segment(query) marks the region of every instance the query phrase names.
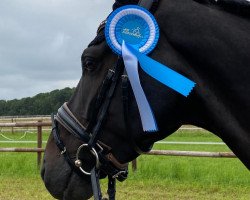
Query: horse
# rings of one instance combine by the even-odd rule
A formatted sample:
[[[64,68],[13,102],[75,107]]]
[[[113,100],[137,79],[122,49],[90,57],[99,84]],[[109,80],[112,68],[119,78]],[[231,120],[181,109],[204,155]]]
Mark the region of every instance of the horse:
[[[163,139],[171,134],[184,124],[191,124],[205,129],[220,137],[249,170],[250,168],[250,83],[249,79],[250,73],[250,21],[250,2],[243,0],[185,0],[163,0],[154,2],[150,10],[154,15],[160,27],[160,38],[155,50],[148,56],[170,67],[194,81],[196,86],[187,98],[158,82],[143,71],[139,69],[141,83],[155,116],[159,129],[156,133],[147,133],[143,132],[136,101],[126,76],[123,72],[123,62],[108,46],[104,36],[104,22],[100,25],[97,36],[84,51],[82,55],[82,76],[72,97],[59,111],[46,147],[41,175],[47,189],[57,199],[74,200],[91,198],[95,190],[90,183],[94,181],[88,174],[93,169],[98,167],[108,169],[113,173],[113,178],[125,179],[126,173],[126,164],[139,156],[141,152],[148,151],[156,141]],[[136,0],[117,0],[113,8],[128,4],[138,4]],[[105,152],[103,158],[98,158],[97,148]],[[100,177],[111,176],[106,170],[101,170]],[[106,160],[101,165],[98,159]],[[74,170],[75,165],[82,170]],[[66,124],[64,118],[70,118]],[[80,175],[81,171],[87,175]]]

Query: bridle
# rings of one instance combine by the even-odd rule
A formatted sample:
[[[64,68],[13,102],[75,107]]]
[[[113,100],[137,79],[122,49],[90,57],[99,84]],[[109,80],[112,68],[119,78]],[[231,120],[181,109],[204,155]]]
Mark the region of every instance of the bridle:
[[[122,96],[125,122],[130,142],[130,144],[137,153],[140,154],[146,151],[149,151],[151,147],[147,147],[143,148],[138,146],[133,139],[129,129],[128,118],[128,96],[129,82],[127,74],[124,68],[123,61],[119,56],[116,65],[109,69],[97,96],[92,115],[87,127],[81,124],[76,118],[65,103],[60,107],[56,116],[51,115],[52,123],[52,133],[55,143],[69,165],[75,173],[82,177],[90,176],[91,180],[93,193],[95,200],[102,200],[102,195],[99,180],[102,176],[103,171],[108,177],[108,194],[110,200],[114,200],[116,191],[115,187],[116,183],[116,179],[122,181],[126,179],[128,174],[128,163],[123,164],[118,161],[112,153],[112,148],[102,142],[98,139],[103,127],[111,101],[118,84],[120,76],[122,83]],[[76,154],[76,159],[73,161],[64,143],[61,138],[58,124],[61,125],[74,136],[83,142],[78,148]],[[95,165],[89,172],[84,168],[84,164],[80,158],[81,151],[88,151],[91,157],[93,157]],[[158,0],[142,0],[137,4],[150,10],[151,7],[158,4]],[[105,28],[105,22],[100,25],[99,29]]]

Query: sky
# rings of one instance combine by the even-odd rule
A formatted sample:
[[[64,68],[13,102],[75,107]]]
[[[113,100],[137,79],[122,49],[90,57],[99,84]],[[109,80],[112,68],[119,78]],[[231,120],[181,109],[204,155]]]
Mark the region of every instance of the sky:
[[[88,44],[95,36],[97,28],[102,20],[106,18],[111,11],[114,0],[0,0],[0,99],[4,100],[19,99],[25,97],[31,97],[39,93],[46,92],[67,87],[75,87],[81,76],[81,54]]]

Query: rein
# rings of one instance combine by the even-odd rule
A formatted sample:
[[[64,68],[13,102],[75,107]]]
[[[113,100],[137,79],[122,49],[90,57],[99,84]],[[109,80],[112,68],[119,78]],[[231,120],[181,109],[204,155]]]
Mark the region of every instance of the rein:
[[[87,127],[81,124],[76,118],[65,103],[60,107],[56,116],[52,115],[51,117],[52,121],[52,134],[58,148],[73,171],[82,177],[91,177],[91,181],[94,198],[96,200],[102,200],[102,196],[99,179],[104,178],[102,173],[107,174],[109,182],[108,183],[108,190],[109,200],[115,200],[116,187],[116,179],[122,181],[126,179],[128,174],[128,163],[123,164],[119,162],[111,152],[112,148],[100,141],[98,139],[105,121],[109,107],[120,77],[122,81],[122,95],[124,112],[124,116],[131,147],[139,154],[150,150],[150,146],[149,148],[142,149],[138,147],[132,137],[131,131],[129,130],[128,115],[128,94],[129,82],[127,74],[123,64],[123,60],[119,57],[115,66],[109,70],[103,82],[99,93],[98,94],[92,115]],[[74,161],[70,156],[66,147],[60,136],[60,131],[57,124],[61,125],[74,136],[84,143],[78,147]],[[93,156],[94,166],[89,172],[84,168],[84,164],[80,157],[81,151],[87,151],[92,158]],[[139,5],[149,10],[152,8],[152,5],[158,3],[158,0],[140,0],[138,4]],[[101,26],[102,27],[106,26],[104,21]]]

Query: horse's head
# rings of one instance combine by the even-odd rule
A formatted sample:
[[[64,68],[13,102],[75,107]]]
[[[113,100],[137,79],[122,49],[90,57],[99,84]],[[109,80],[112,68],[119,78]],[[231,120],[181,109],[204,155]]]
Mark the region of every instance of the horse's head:
[[[124,64],[111,50],[102,36],[104,30],[100,30],[97,37],[82,54],[82,66],[83,70],[81,79],[77,87],[73,96],[67,104],[69,109],[80,123],[91,132],[99,122],[102,109],[109,97],[110,88],[113,87],[112,82],[102,91],[103,83],[111,71],[114,71],[112,79],[117,79],[117,81],[106,112],[102,128],[98,134],[97,140],[109,148],[117,163],[122,165],[136,158],[139,151],[148,151],[154,142],[173,132],[180,127],[184,110],[183,103],[186,99],[150,77],[141,70],[139,73],[142,86],[153,111],[159,128],[159,132],[151,133],[147,133],[143,132],[137,105],[132,90],[128,84],[127,95],[124,97],[124,79],[127,76],[123,74]],[[55,143],[55,139],[51,136],[48,142],[45,153],[42,174],[45,184],[49,191],[57,198],[63,198],[71,197],[71,199],[87,199],[92,193],[91,186],[89,177],[80,178],[77,174],[73,173],[71,168],[60,153]],[[159,44],[155,50],[150,56],[156,60],[164,64],[169,65],[183,73],[187,65],[169,44],[162,33]],[[78,147],[83,143],[81,141],[59,124],[58,128],[63,141],[73,161]],[[99,95],[105,95],[100,105],[96,106]],[[124,98],[127,98],[127,112],[124,108]],[[85,160],[86,165],[90,164]]]
[[[217,101],[213,101],[213,94],[209,89],[210,79],[216,78],[216,73],[206,79],[207,75],[212,71],[217,69],[214,64],[221,64],[219,59],[212,55],[225,46],[215,43],[215,47],[207,41],[202,39],[211,33],[206,25],[207,21],[202,12],[208,13],[213,17],[211,10],[192,1],[184,3],[186,7],[185,13],[180,10],[182,1],[171,1],[172,5],[167,1],[161,1],[160,6],[154,14],[161,28],[161,36],[155,50],[151,53],[150,57],[188,77],[198,82],[198,86],[187,99],[155,80],[139,69],[140,81],[155,116],[160,131],[153,133],[145,133],[142,127],[135,97],[127,81],[127,76],[123,73],[125,64],[111,50],[106,43],[102,26],[96,38],[82,54],[82,77],[70,101],[59,111],[57,129],[67,151],[70,159],[74,163],[77,155],[82,162],[82,167],[87,172],[95,166],[95,158],[93,150],[85,148],[79,149],[82,143],[90,143],[93,148],[104,149],[102,155],[105,161],[100,166],[102,177],[114,175],[114,168],[118,170],[125,169],[128,162],[136,158],[140,152],[149,150],[153,143],[171,134],[183,124],[188,123],[199,125],[214,131],[222,131],[222,125],[214,125],[216,110],[207,111],[212,104],[217,106]],[[86,175],[80,176],[75,172],[64,157],[63,149],[58,148],[58,135],[53,134],[48,141],[44,158],[42,176],[46,186],[53,196],[60,199],[88,199],[92,194],[90,177]],[[216,19],[224,20],[220,13],[216,15],[218,11],[214,11]],[[194,8],[202,19],[197,19],[196,15],[191,13]],[[216,31],[220,31],[215,24],[211,19],[212,28]],[[194,31],[201,27],[202,35]],[[202,47],[210,56],[206,57],[202,51]],[[194,41],[198,40],[200,42],[197,46]],[[78,130],[71,124],[77,124]],[[185,22],[186,16],[189,21]],[[67,117],[71,119],[65,121]]]

